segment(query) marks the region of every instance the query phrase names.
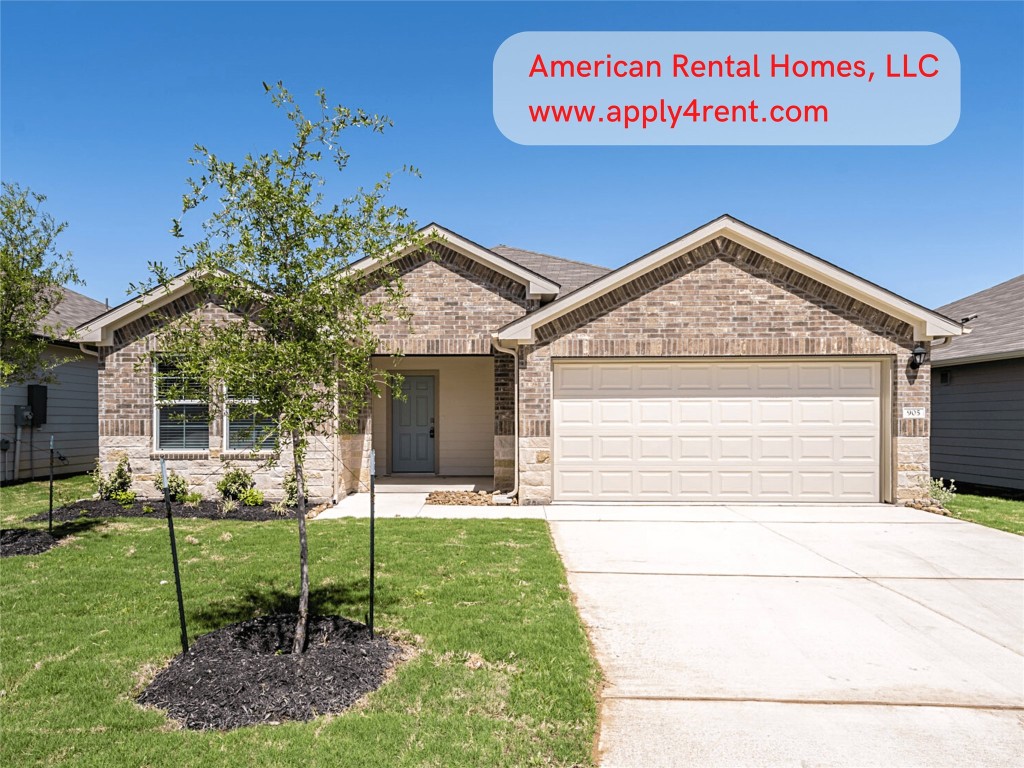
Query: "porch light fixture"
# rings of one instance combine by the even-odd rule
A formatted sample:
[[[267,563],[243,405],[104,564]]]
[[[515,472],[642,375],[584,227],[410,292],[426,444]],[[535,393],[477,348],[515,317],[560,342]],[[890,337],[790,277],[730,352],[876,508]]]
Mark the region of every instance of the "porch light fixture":
[[[926,350],[920,343],[912,350],[912,356],[909,364],[911,369],[915,370],[919,369],[925,360]]]

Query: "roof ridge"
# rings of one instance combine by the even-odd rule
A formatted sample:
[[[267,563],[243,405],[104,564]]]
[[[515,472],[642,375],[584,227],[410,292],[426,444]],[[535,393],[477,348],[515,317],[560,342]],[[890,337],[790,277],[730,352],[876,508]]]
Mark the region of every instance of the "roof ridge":
[[[611,271],[612,268],[594,264],[576,259],[572,259],[524,248],[503,243],[500,243],[490,248],[492,251],[496,248],[505,248],[559,260],[567,262]]]

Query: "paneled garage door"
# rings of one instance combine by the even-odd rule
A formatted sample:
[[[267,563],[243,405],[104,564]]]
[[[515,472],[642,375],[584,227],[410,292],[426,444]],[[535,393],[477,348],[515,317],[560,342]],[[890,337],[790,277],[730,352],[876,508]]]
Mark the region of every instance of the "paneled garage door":
[[[594,363],[556,362],[554,369],[553,412],[554,443],[554,498],[561,501],[685,501],[872,502],[880,500],[881,367],[879,362],[847,360],[807,362],[619,362]]]

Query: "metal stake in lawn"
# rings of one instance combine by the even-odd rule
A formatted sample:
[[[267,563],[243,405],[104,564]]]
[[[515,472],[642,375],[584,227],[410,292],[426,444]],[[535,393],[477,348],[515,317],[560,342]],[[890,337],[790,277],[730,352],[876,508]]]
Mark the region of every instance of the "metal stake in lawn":
[[[368,624],[371,640],[374,636],[374,609],[375,587],[375,450],[371,449],[370,456],[370,542],[370,568]]]
[[[52,535],[53,498],[54,476],[53,472],[54,468],[54,436],[51,434],[49,448],[49,502],[48,525],[48,532]]]
[[[184,611],[180,576],[171,508],[171,502],[166,469],[166,460],[161,458],[160,462],[161,466],[162,484],[168,525],[177,599],[180,628],[180,636],[183,654],[188,652],[188,645],[186,623]]]

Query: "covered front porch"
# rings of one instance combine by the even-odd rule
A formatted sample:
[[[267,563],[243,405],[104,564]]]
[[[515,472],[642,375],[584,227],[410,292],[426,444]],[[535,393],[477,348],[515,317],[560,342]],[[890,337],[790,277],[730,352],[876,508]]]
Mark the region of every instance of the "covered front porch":
[[[436,355],[380,356],[373,358],[373,367],[402,374],[401,396],[385,388],[369,402],[360,423],[360,433],[342,437],[341,495],[368,491],[370,449],[374,450],[378,492],[428,493],[435,490],[507,490],[513,485],[513,406],[511,357],[501,354],[480,355]]]

